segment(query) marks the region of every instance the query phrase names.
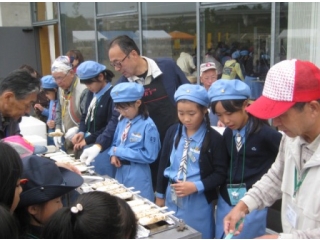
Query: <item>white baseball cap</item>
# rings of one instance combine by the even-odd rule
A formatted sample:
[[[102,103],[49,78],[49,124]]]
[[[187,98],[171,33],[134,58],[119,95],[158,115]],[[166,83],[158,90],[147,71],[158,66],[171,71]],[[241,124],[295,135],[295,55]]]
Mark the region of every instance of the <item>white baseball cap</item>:
[[[202,63],[200,66],[200,76],[202,76],[202,73],[206,71],[211,69],[216,70],[216,68],[215,63],[211,62],[206,62],[208,63]]]

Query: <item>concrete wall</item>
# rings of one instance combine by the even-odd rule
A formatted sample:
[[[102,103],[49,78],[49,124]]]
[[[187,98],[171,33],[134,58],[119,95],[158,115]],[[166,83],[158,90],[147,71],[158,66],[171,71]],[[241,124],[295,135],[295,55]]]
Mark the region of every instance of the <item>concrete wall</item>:
[[[12,3],[8,2],[3,2],[1,3],[0,4],[0,27],[9,27],[32,26],[31,15],[30,3],[28,2],[16,2]]]

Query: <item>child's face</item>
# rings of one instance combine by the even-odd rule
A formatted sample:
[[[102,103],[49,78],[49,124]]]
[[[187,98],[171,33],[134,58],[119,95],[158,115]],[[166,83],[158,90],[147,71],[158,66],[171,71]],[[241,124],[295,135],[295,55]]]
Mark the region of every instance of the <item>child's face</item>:
[[[45,93],[46,97],[50,100],[55,100],[56,98],[56,92],[52,91],[46,91]]]
[[[179,101],[177,105],[178,118],[187,129],[188,133],[195,133],[199,128],[204,119],[204,116],[207,110],[208,109],[201,109],[198,104],[190,101]]]
[[[35,218],[39,220],[41,223],[45,223],[53,214],[61,208],[63,207],[63,205],[61,201],[61,197],[58,197],[47,202],[43,205],[44,204],[41,204],[30,206],[29,209],[29,213],[35,216]],[[39,225],[37,223],[33,222],[35,225]],[[30,207],[33,209],[31,210],[30,211]]]
[[[233,130],[240,129],[245,125],[248,119],[248,115],[245,111],[245,104],[241,110],[232,113],[226,111],[220,101],[216,104],[215,109],[216,114],[221,122],[227,127]]]
[[[141,100],[137,100],[134,104],[124,108],[116,108],[116,109],[122,116],[131,120],[131,119],[135,118],[138,114],[139,110],[139,106],[141,105]]]
[[[86,86],[89,90],[90,91],[94,93],[96,93],[100,91],[106,84],[106,83],[103,78],[103,75],[101,74],[100,74],[98,79],[99,81],[92,82],[89,84],[85,84]],[[101,75],[102,77],[100,77]]]

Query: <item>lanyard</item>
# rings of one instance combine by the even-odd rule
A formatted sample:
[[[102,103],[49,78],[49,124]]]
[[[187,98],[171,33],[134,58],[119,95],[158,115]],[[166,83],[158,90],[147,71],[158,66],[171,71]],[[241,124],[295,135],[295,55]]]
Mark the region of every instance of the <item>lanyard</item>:
[[[233,148],[234,136],[232,136],[231,151],[230,167],[230,184],[232,184],[232,172],[233,156]],[[243,158],[242,171],[241,184],[243,183],[244,175],[245,159],[245,150],[246,146],[245,144],[246,142],[244,137],[243,152]]]
[[[65,96],[63,93],[63,98],[64,100],[62,110],[62,119],[65,115],[67,106],[67,101],[68,103],[71,97],[71,93],[73,92],[69,91],[71,92],[67,94],[69,95]],[[73,86],[73,88],[74,90],[76,86],[78,81],[76,79]]]
[[[301,186],[309,170],[309,167],[308,169],[303,172],[305,173],[303,173],[301,178],[299,182],[298,179],[297,174],[297,170],[295,166],[295,176],[294,183],[295,187],[294,190],[294,194],[293,196],[295,197],[297,192]]]

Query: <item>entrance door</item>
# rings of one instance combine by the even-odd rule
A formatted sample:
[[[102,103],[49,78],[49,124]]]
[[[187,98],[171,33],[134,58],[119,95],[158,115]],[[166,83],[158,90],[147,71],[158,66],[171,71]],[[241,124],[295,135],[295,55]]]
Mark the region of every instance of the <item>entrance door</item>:
[[[236,56],[236,61],[240,63],[242,74],[249,86],[250,85],[252,94],[251,98],[256,99],[261,95],[264,83],[265,77],[270,67],[271,43],[271,3],[219,3],[206,6],[200,9],[200,30],[202,38],[200,44],[201,50],[204,57],[203,61],[209,61],[214,58],[221,63],[222,70],[222,78],[225,78],[228,72],[224,65],[226,61],[231,59]],[[239,74],[234,78],[243,79]]]
[[[40,54],[42,75],[47,75],[51,74],[51,64],[55,59],[57,57],[60,55],[58,25],[59,24],[53,24],[55,25],[39,26],[38,29],[39,42]]]

